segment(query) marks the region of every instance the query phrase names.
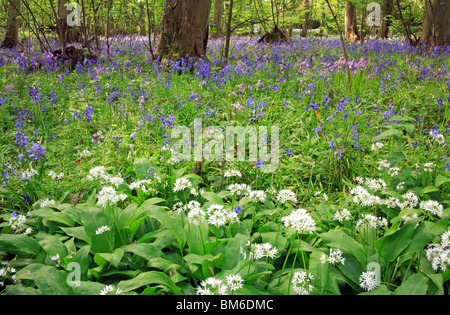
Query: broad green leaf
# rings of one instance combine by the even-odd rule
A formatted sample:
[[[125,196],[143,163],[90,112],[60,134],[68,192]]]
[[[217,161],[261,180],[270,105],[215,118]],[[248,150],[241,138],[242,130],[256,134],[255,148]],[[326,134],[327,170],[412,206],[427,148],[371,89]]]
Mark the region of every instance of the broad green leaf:
[[[5,251],[5,252],[17,255],[35,255],[39,254],[42,250],[42,248],[37,241],[33,238],[27,235],[23,234],[14,235],[10,234],[2,234],[0,237],[0,251]]]
[[[395,295],[425,295],[427,292],[428,288],[429,278],[419,273],[418,273],[411,276],[397,288],[394,292]]]
[[[64,213],[56,211],[54,211],[47,207],[45,207],[31,212],[32,215],[46,219],[50,221],[64,225],[64,226],[73,227],[75,224],[74,220],[68,215]]]
[[[366,254],[362,245],[343,231],[341,230],[333,230],[328,232],[320,234],[319,235],[325,244],[331,248],[336,248],[350,252],[358,260],[361,265],[366,266]]]
[[[425,246],[432,242],[435,237],[440,235],[444,233],[447,229],[447,227],[443,225],[439,224],[435,222],[424,221],[416,228],[413,235],[410,243],[408,247],[402,254],[406,255],[410,253],[420,253]]]
[[[162,285],[168,288],[173,294],[177,294],[180,290],[175,284],[169,277],[168,275],[162,272],[156,271],[148,271],[150,272],[145,272],[138,275],[134,278],[129,280],[124,280],[120,282],[116,287],[123,292],[127,292],[135,290],[144,286],[153,285]]]
[[[66,295],[71,293],[70,288],[65,284],[67,275],[64,271],[59,270],[54,267],[36,263],[34,263],[23,268],[16,273],[17,280],[33,280],[43,295]]]
[[[143,180],[147,178],[150,167],[152,167],[152,165],[150,161],[148,159],[144,158],[137,158],[134,162],[134,170],[135,174],[138,179]]]
[[[124,251],[133,253],[147,260],[153,259],[153,258],[157,257],[161,257],[165,256],[161,249],[152,244],[146,243],[133,243],[135,244],[126,245],[121,247]]]
[[[41,232],[35,235],[35,236],[39,243],[42,247],[49,257],[53,257],[57,255],[59,255],[60,259],[61,259],[65,258],[68,254],[67,248],[60,240],[60,239],[55,236],[51,235]]]
[[[161,223],[165,227],[173,233],[179,244],[180,248],[183,248],[186,242],[186,236],[184,228],[179,220],[175,217],[174,217],[173,213],[169,212],[164,208],[157,206],[151,205],[153,206],[148,206],[144,207],[150,217],[155,219]]]
[[[223,270],[230,270],[236,267],[239,261],[243,259],[242,254],[240,254],[240,249],[243,248],[245,249],[247,243],[250,237],[239,233],[229,240],[225,248],[225,255],[223,263]]]
[[[438,187],[439,187],[444,184],[450,182],[450,177],[446,177],[439,174],[439,176],[438,174],[435,180],[435,186]]]
[[[429,186],[425,187],[421,190],[422,194],[426,194],[427,193],[439,191],[439,189],[437,187],[433,186]]]
[[[108,226],[108,219],[103,210],[97,207],[86,207],[82,210],[81,217],[84,227],[86,234],[92,241],[92,249],[94,252],[105,253],[111,252],[113,248],[114,243],[114,239],[111,231],[107,231],[102,234],[97,235],[96,233],[97,229],[103,226]]]
[[[401,130],[395,129],[389,129],[372,138],[373,143],[374,142],[387,138],[391,136],[398,136],[402,134]]]
[[[113,266],[117,268],[119,266],[120,262],[122,259],[124,254],[124,250],[121,248],[116,248],[113,253],[96,253],[94,256],[94,261],[99,265],[103,265],[107,263],[109,263]]]
[[[411,241],[415,228],[415,222],[409,222],[404,225],[398,230],[394,233],[387,236],[381,238],[375,241],[375,245],[378,250],[380,256],[384,263],[388,264],[396,260],[399,255],[408,247]]]

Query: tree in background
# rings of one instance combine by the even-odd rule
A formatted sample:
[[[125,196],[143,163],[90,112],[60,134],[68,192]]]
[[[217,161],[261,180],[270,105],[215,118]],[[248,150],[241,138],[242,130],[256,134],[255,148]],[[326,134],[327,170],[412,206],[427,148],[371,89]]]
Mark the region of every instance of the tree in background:
[[[423,17],[423,29],[421,39],[422,43],[428,46],[436,47],[437,46],[450,46],[450,28],[449,24],[450,14],[450,0],[425,0],[425,5]]]
[[[163,23],[163,29],[159,45],[156,52],[156,56],[162,59],[178,60],[187,56],[195,58],[206,55],[206,51],[209,33],[209,18],[211,7],[211,0],[166,0],[166,4],[164,12]]]
[[[19,40],[18,39],[20,20],[17,18],[20,16],[20,12],[21,0],[10,0],[7,17],[6,33],[4,38],[0,46],[0,48],[8,48],[10,49],[18,45]]]

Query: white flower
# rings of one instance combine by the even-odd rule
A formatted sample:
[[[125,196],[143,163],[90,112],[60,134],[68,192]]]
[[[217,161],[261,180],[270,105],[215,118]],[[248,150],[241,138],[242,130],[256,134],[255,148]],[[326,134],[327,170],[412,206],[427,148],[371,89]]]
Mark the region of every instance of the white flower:
[[[64,173],[60,172],[61,173],[57,174],[52,170],[51,169],[48,175],[49,176],[54,180],[60,180],[64,177]]]
[[[430,200],[426,201],[422,201],[419,206],[419,208],[425,211],[431,212],[431,213],[440,217],[443,215],[443,206],[436,201]]]
[[[250,191],[248,194],[248,197],[254,202],[259,202],[264,203],[267,196],[265,192],[262,190],[258,190],[254,191]]]
[[[40,203],[40,207],[43,208],[49,206],[54,205],[56,204],[55,200],[49,200],[48,198],[46,199]]]
[[[350,210],[349,212],[346,208],[345,208],[344,207],[341,211],[337,211],[333,218],[333,220],[340,221],[338,222],[349,221],[351,216]]]
[[[393,168],[389,168],[388,173],[388,175],[393,176],[395,176],[399,174],[400,170],[400,168],[398,167],[391,167]]]
[[[186,178],[182,177],[175,180],[173,191],[176,192],[183,191],[184,189],[192,187],[192,183]]]
[[[123,178],[120,176],[117,176],[109,178],[109,182],[114,186],[117,188],[122,184],[125,182]]]
[[[339,263],[343,264],[344,266],[345,258],[342,257],[343,252],[338,249],[337,249],[334,250],[330,248],[330,254],[328,255],[322,252],[321,259],[322,264],[323,264],[328,261],[333,266]]]
[[[368,272],[363,272],[359,278],[359,283],[360,287],[367,291],[371,291],[380,285],[376,279],[376,275],[374,271],[366,271]]]
[[[219,205],[216,204],[212,205],[208,208],[206,213],[207,217],[207,222],[212,225],[214,225],[217,227],[223,226],[227,224],[228,223],[233,223],[238,221],[237,213],[233,211],[229,211],[225,209],[223,205]]]
[[[254,259],[259,259],[264,257],[275,258],[278,252],[278,249],[270,244],[271,243],[266,243],[262,244],[255,244],[253,251],[249,254],[249,259],[253,260]]]
[[[251,191],[251,187],[246,184],[230,184],[227,189],[231,192],[232,195],[236,194],[237,196],[249,194],[252,190]]]
[[[404,188],[405,182],[400,182],[396,187],[397,190],[403,190]]]
[[[241,172],[235,169],[231,169],[226,171],[225,170],[224,177],[242,177],[242,176]]]
[[[216,294],[221,295],[225,295],[227,294],[228,286],[224,284],[222,280],[217,279],[213,277],[209,277],[201,282],[199,286],[197,288],[197,295],[212,295]]]
[[[90,157],[91,155],[90,151],[86,149],[84,150],[80,153],[80,156],[81,158],[86,157]]]
[[[32,167],[31,169],[27,169],[26,171],[21,173],[21,179],[23,180],[27,180],[34,176],[38,174],[38,171],[33,169]]]
[[[195,225],[198,225],[206,220],[206,214],[203,210],[203,209],[199,207],[196,207],[194,208],[188,212],[187,218],[189,223],[191,223]]]
[[[110,230],[109,226],[105,225],[100,227],[96,230],[96,235],[100,235],[107,231],[111,231]]]
[[[18,216],[16,215],[11,215],[9,219],[9,226],[10,226],[12,230],[18,231],[22,229],[24,224],[26,220],[26,218],[24,215],[20,214]]]
[[[57,254],[54,256],[48,257],[53,261],[55,261],[59,260],[60,256],[59,258],[59,254]]]
[[[172,210],[177,212],[179,213],[183,212],[187,210],[187,208],[181,201],[177,201],[179,202],[174,203],[172,209]]]
[[[426,254],[427,258],[432,264],[433,269],[437,272],[440,268],[443,272],[447,271],[447,266],[450,265],[450,244],[449,240],[450,236],[450,231],[447,231],[439,237],[442,239],[440,244],[433,243],[428,245],[428,247],[426,250]]]
[[[288,189],[284,189],[286,190],[281,190],[278,194],[276,198],[277,202],[279,202],[282,204],[284,204],[289,201],[293,203],[295,203],[297,202],[297,198],[294,192]]]
[[[383,160],[379,162],[378,170],[380,170],[380,171],[384,169],[384,168],[388,168],[390,167],[390,163],[386,160]]]
[[[96,180],[99,179],[103,181],[104,182],[108,182],[110,179],[110,175],[107,174],[104,166],[98,166],[93,168],[92,168],[86,178],[90,181]]]
[[[298,233],[307,232],[311,234],[315,231],[316,223],[305,209],[297,209],[286,216],[281,218],[282,221],[286,227],[286,228],[291,229]]]
[[[114,188],[109,186],[104,186],[98,195],[98,204],[103,207],[105,207],[109,205],[113,205],[120,201],[126,200],[127,196],[126,194],[118,194]]]
[[[114,291],[114,287],[115,289],[114,285],[106,285],[104,289],[100,291],[99,295],[106,295],[110,292]]]
[[[388,224],[386,218],[377,217],[373,215],[369,214],[362,214],[363,218],[357,221],[356,225],[357,227],[362,226],[367,226],[376,229],[379,227],[387,226]]]
[[[427,172],[433,172],[434,163],[430,162],[426,163],[424,165],[424,171]]]
[[[404,202],[401,202],[397,200],[397,206],[401,209],[403,210],[405,208],[414,208],[418,205],[419,201],[417,195],[412,192],[408,192],[402,195],[403,201]]]
[[[293,288],[294,292],[299,295],[308,295],[313,291],[314,287],[315,286],[310,283],[313,279],[313,275],[302,270],[294,273],[291,283]]]
[[[371,149],[373,151],[377,151],[383,148],[384,144],[381,142],[376,142],[372,144]]]
[[[226,276],[226,282],[231,291],[235,291],[243,287],[243,283],[244,281],[242,277],[238,274],[234,274],[236,275],[230,275]]]

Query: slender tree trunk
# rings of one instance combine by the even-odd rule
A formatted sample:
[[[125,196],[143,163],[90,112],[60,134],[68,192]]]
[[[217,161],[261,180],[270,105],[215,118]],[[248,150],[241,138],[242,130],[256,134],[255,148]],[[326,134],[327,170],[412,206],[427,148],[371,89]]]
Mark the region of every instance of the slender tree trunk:
[[[346,39],[352,42],[356,41],[358,38],[356,14],[356,7],[351,1],[347,0],[345,2],[345,35]]]
[[[222,24],[222,17],[224,9],[223,2],[223,0],[215,0],[214,2],[213,23],[216,29],[211,35],[212,38],[219,38],[223,35]]]
[[[11,3],[9,4],[7,18],[7,24],[5,37],[2,42],[0,46],[2,48],[8,48],[10,49],[18,45],[18,37],[20,22],[18,18],[20,15],[20,11],[21,0],[11,0]]]
[[[305,10],[304,17],[304,21],[302,26],[301,37],[307,37],[307,33],[309,26],[309,18],[310,14],[309,5],[309,0],[304,0],[303,7],[304,12]]]
[[[450,46],[450,27],[449,23],[450,11],[450,1],[446,0],[425,0],[425,6],[423,18],[423,30],[421,40],[425,45],[434,47],[439,46]]]
[[[228,16],[227,27],[226,36],[225,55],[225,59],[228,59],[229,55],[229,50],[231,34],[231,24],[233,8],[233,0],[230,0],[229,12]]]
[[[380,33],[378,34],[380,38],[384,39],[388,38],[389,33],[389,29],[392,22],[392,18],[391,16],[393,9],[393,4],[392,0],[383,0],[382,6],[381,9],[381,24],[378,31]]]
[[[166,4],[164,12],[163,25],[163,30],[158,48],[156,54],[162,59],[178,60],[187,56],[195,58],[196,57],[205,56],[207,47],[209,32],[209,17],[211,6],[211,0],[166,0]]]

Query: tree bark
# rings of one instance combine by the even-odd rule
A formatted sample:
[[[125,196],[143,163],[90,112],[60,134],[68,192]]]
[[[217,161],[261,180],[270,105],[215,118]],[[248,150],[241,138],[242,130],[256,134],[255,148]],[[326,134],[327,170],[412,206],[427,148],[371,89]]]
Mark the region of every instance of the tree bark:
[[[0,48],[6,48],[11,49],[18,45],[18,37],[20,22],[18,18],[20,15],[20,11],[21,0],[11,0],[11,3],[9,4],[7,18],[7,24],[5,37],[1,43]]]
[[[309,18],[310,14],[309,7],[309,0],[304,0],[303,9],[304,11],[305,9],[304,17],[304,21],[302,26],[301,37],[307,37],[307,33],[309,26]]]
[[[391,15],[393,10],[393,4],[392,0],[383,0],[383,2],[381,8],[381,24],[378,30],[379,34],[378,34],[380,38],[384,39],[388,38],[390,25],[391,25],[392,19]]]
[[[450,46],[450,28],[449,24],[450,8],[450,1],[446,0],[425,0],[425,6],[423,18],[423,30],[421,40],[424,45],[433,47],[440,46]]]
[[[214,2],[213,23],[215,27],[215,31],[211,35],[212,38],[219,38],[223,35],[222,24],[222,16],[224,11],[223,0],[215,0]]]
[[[178,60],[187,56],[194,58],[198,57],[205,56],[207,47],[209,31],[209,17],[211,6],[211,0],[166,0],[166,4],[164,12],[163,23],[163,30],[158,48],[157,49],[156,55],[162,59]]]
[[[345,35],[346,39],[352,42],[356,41],[358,38],[357,24],[356,15],[356,7],[351,1],[347,0],[345,2]]]

